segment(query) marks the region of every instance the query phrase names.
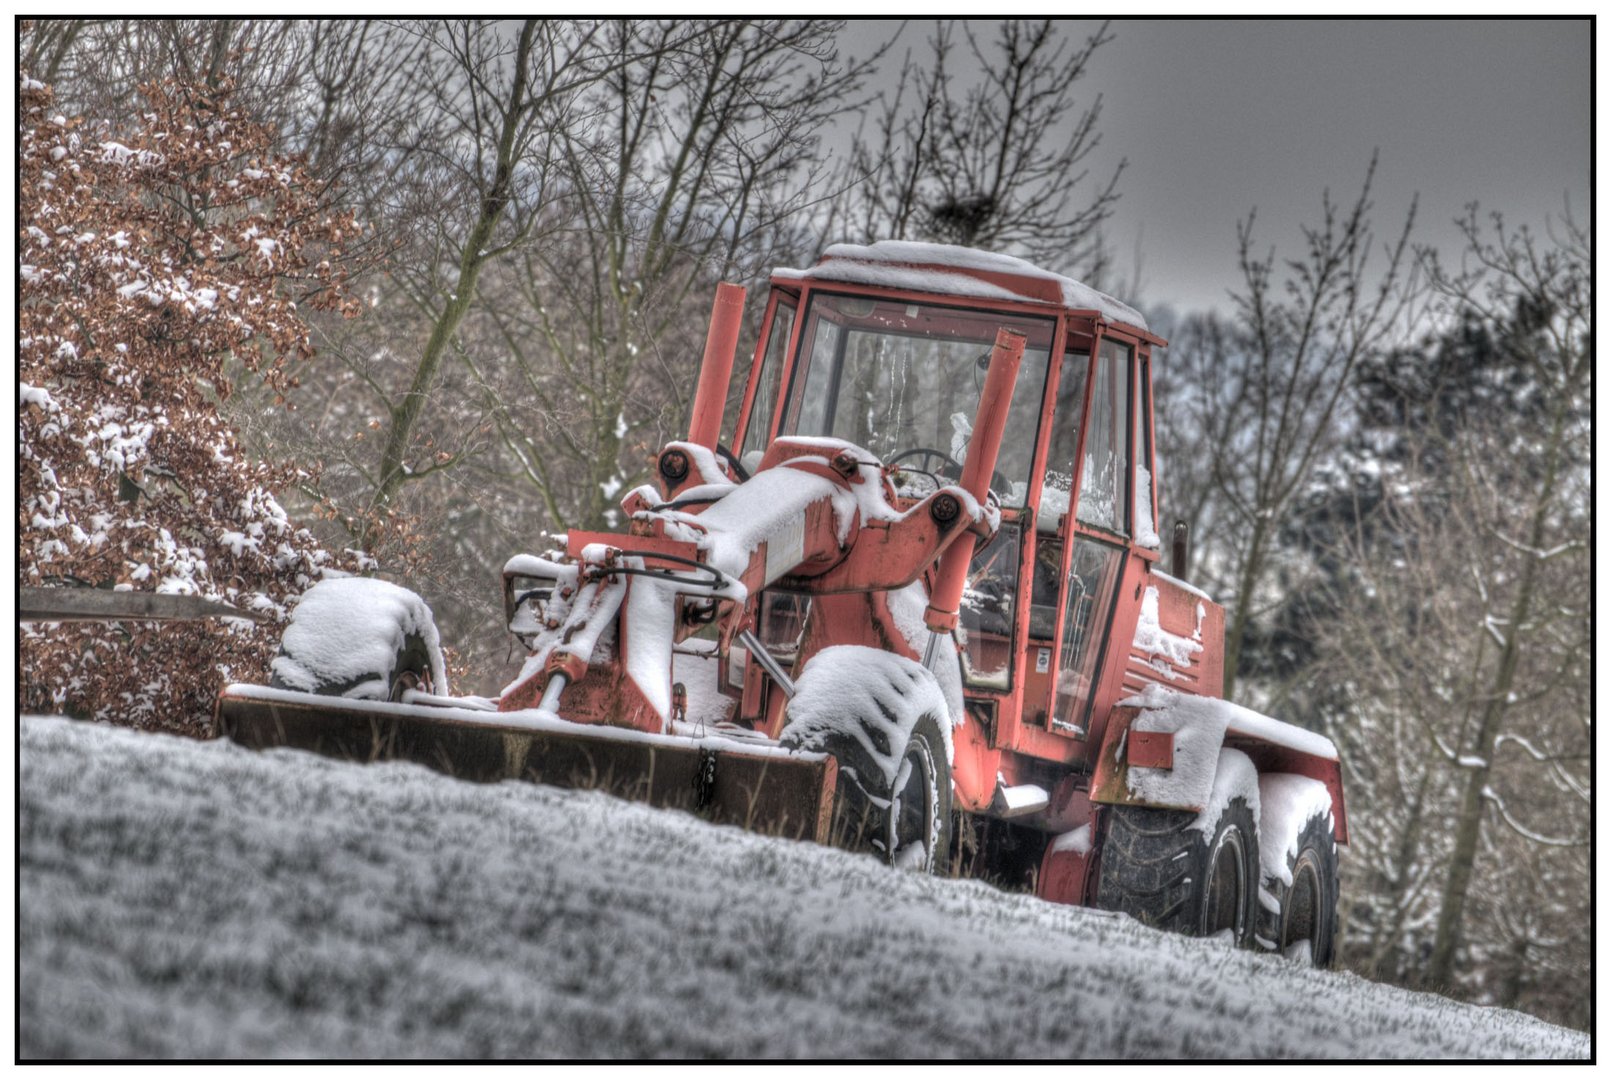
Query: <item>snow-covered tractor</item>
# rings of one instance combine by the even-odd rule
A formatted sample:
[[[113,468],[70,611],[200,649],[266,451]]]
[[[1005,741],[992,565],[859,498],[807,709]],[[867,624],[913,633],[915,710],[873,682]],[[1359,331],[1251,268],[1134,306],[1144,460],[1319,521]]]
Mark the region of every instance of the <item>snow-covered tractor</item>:
[[[1124,303],[1017,259],[951,247],[890,242],[830,248],[812,269],[775,271],[735,430],[721,441],[744,291],[719,288],[687,438],[660,451],[657,483],[626,494],[623,533],[570,531],[553,550],[511,558],[502,574],[508,629],[528,650],[522,673],[495,699],[449,697],[430,612],[414,594],[380,582],[344,579],[316,585],[295,610],[270,687],[230,686],[220,701],[221,728],[249,746],[292,745],[360,759],[406,758],[474,780],[524,779],[597,787],[767,832],[865,849],[896,865],[1032,886],[1042,898],[1124,911],[1154,925],[1331,962],[1337,903],[1337,845],[1348,838],[1337,752],[1326,738],[1222,701],[1224,610],[1161,568],[1150,366],[1163,341]]]

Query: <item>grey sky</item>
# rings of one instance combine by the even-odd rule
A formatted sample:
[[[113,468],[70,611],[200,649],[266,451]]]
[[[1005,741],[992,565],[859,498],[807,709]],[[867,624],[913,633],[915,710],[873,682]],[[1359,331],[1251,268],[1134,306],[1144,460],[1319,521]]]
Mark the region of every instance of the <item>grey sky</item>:
[[[1591,31],[1589,21],[1158,21],[1116,21],[1116,40],[1096,55],[1081,94],[1103,93],[1102,144],[1093,157],[1093,176],[1129,159],[1109,237],[1126,278],[1140,237],[1144,302],[1192,309],[1221,303],[1236,279],[1234,223],[1257,206],[1260,239],[1295,253],[1297,225],[1317,217],[1323,188],[1342,201],[1356,194],[1374,148],[1380,149],[1375,206],[1379,233],[1393,232],[1419,190],[1418,240],[1451,249],[1459,242],[1451,221],[1471,199],[1535,226],[1560,212],[1568,192],[1575,216],[1587,221],[1590,167]],[[892,53],[891,71],[908,45],[920,56],[932,25],[913,21]],[[1066,31],[1083,39],[1098,24],[1070,21]],[[850,43],[853,50],[872,37],[862,23]]]

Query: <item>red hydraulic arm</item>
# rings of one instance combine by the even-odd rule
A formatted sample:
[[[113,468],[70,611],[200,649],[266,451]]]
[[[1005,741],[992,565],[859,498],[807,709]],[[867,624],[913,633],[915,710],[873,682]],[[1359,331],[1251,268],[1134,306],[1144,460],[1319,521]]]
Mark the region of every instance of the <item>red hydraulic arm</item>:
[[[985,506],[1026,342],[1025,335],[1002,327],[998,332],[992,352],[989,369],[981,396],[976,425],[971,437],[960,484],[981,506]],[[973,552],[973,543],[958,542],[951,545],[941,557],[940,569],[925,615],[925,624],[936,633],[948,633],[955,628],[967,571]]]
[[[745,288],[722,281],[717,289],[691,417],[688,441],[712,450],[717,446],[743,315]]]

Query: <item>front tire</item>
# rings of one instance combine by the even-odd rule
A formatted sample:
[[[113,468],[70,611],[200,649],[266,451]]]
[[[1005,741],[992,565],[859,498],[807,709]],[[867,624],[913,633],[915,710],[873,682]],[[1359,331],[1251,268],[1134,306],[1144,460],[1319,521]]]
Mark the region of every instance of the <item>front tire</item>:
[[[952,800],[946,700],[932,672],[916,661],[871,646],[828,646],[809,659],[795,680],[796,691],[787,704],[779,744],[789,749],[830,754],[838,763],[838,778],[830,842],[847,849],[871,852],[887,863],[902,868],[943,874],[950,864]]]
[[[1196,828],[1199,816],[1193,812],[1129,806],[1106,807],[1106,834],[1099,863],[1098,906],[1131,915],[1146,925],[1194,936],[1210,937],[1229,932],[1235,946],[1244,947],[1250,943],[1254,923],[1258,865],[1257,831],[1253,813],[1246,800],[1236,796],[1225,805],[1211,831]]]
[[[875,826],[874,844],[887,862],[900,869],[931,873],[945,873],[952,844],[951,781],[943,740],[934,717],[924,715],[913,728],[890,791],[887,808],[880,814],[869,814]]]
[[[891,776],[878,768],[859,739],[846,727],[784,730],[779,743],[792,749],[824,753],[835,757],[840,767],[831,831],[832,843],[847,850],[866,852],[899,869],[939,874],[948,872],[952,837],[952,784],[943,740],[937,719],[925,713],[914,723]]]

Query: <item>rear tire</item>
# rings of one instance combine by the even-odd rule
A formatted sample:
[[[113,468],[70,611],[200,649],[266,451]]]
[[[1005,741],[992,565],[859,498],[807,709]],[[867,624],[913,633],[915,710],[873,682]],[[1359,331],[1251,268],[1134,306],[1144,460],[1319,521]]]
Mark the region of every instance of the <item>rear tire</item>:
[[[1297,855],[1288,859],[1288,868],[1292,878],[1291,886],[1271,882],[1281,908],[1277,946],[1281,953],[1291,959],[1321,968],[1331,968],[1335,961],[1336,911],[1338,899],[1338,859],[1335,839],[1328,814],[1320,813],[1309,818],[1299,835]]]
[[[1106,833],[1100,858],[1097,902],[1100,907],[1129,914],[1148,926],[1198,936],[1210,936],[1229,931],[1236,947],[1249,945],[1254,925],[1258,867],[1257,830],[1252,812],[1244,798],[1236,797],[1226,805],[1211,833],[1192,827],[1198,816],[1193,812],[1129,806],[1106,807]]]

